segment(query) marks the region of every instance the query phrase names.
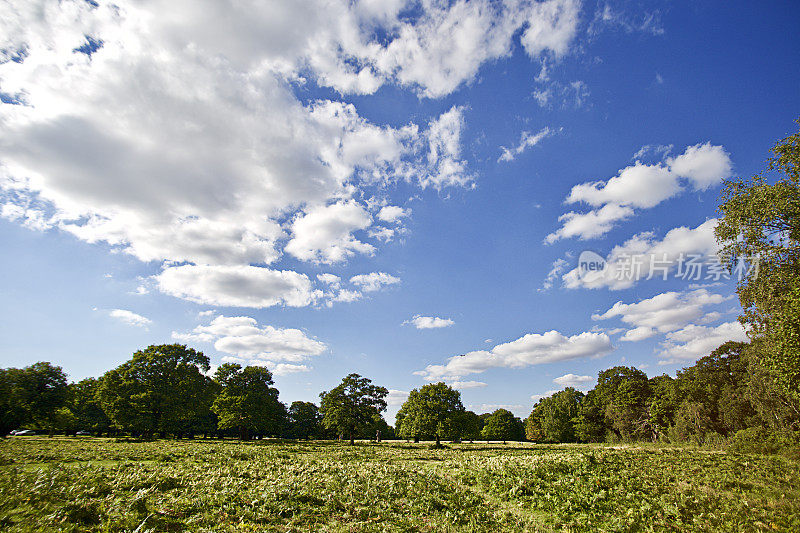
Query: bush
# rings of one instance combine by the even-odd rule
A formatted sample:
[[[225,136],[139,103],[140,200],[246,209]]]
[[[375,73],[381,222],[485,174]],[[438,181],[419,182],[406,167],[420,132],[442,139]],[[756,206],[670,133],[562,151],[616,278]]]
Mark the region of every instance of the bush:
[[[729,439],[729,450],[735,453],[750,454],[765,454],[770,455],[782,452],[790,452],[797,447],[797,442],[791,436],[761,427],[752,427],[738,431]]]

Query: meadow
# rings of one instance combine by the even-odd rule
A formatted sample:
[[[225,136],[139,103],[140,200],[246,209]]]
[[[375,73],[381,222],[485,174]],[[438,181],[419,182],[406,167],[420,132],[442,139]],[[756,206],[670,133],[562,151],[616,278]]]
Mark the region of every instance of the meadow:
[[[800,531],[800,470],[796,461],[778,456],[741,455],[692,449],[643,446],[555,445],[464,443],[437,449],[425,444],[389,443],[362,443],[352,447],[333,442],[301,442],[173,441],[131,442],[92,438],[17,437],[0,441],[0,528],[4,531],[453,531]]]

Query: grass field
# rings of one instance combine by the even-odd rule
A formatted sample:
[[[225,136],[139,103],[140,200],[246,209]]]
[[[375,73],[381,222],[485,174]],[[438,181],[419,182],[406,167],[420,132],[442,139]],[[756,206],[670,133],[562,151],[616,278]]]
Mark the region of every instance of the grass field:
[[[353,447],[323,442],[294,443],[194,441],[120,442],[104,439],[8,438],[0,444],[0,531],[583,531],[800,531],[800,470],[796,462],[780,457],[734,455],[672,448],[461,444],[439,449],[402,443],[364,444]]]

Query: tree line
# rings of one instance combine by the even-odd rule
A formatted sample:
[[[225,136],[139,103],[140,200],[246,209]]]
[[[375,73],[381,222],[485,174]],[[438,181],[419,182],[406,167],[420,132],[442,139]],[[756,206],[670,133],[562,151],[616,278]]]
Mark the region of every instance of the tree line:
[[[666,374],[651,378],[635,367],[618,366],[599,372],[596,386],[585,393],[569,387],[537,402],[524,422],[505,409],[479,415],[464,408],[459,392],[444,383],[432,383],[412,391],[397,415],[394,429],[383,418],[388,390],[357,374],[347,375],[337,387],[320,394],[320,406],[310,402],[281,403],[268,368],[226,363],[210,377],[208,356],[179,344],[152,346],[135,353],[131,359],[100,377],[69,383],[62,369],[44,361],[22,369],[0,369],[0,434],[25,425],[53,432],[83,429],[99,434],[125,433],[136,436],[214,436],[312,438],[371,438],[377,435],[418,440],[530,440],[538,442],[586,442],[640,440],[707,443],[727,440],[760,443],[798,442],[800,433],[800,132],[777,142],[765,172],[749,179],[727,180],[722,193],[716,237],[721,247],[720,257],[732,272],[740,260],[759,261],[736,288],[744,312],[739,319],[752,337],[749,343],[727,342],[672,378]]]

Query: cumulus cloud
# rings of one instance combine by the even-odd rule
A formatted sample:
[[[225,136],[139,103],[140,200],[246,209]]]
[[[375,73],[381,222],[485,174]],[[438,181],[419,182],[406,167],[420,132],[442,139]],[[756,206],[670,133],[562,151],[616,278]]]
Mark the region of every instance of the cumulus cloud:
[[[568,204],[584,203],[595,208],[585,213],[571,211],[559,217],[562,227],[547,236],[545,243],[550,243],[566,238],[592,239],[606,234],[621,221],[630,218],[636,208],[645,209],[654,207],[662,202],[679,194],[684,190],[682,180],[688,181],[695,190],[705,190],[731,175],[732,165],[729,155],[722,146],[713,146],[709,142],[687,147],[682,155],[666,159],[665,163],[645,164],[639,161],[619,171],[617,175],[606,181],[589,182],[576,185],[572,188],[566,200]]]
[[[191,342],[213,342],[216,350],[228,354],[237,361],[244,361],[250,364],[262,364],[266,362],[273,365],[272,370],[279,363],[300,363],[312,357],[321,355],[327,348],[325,344],[308,336],[302,330],[289,328],[277,328],[269,325],[261,326],[254,318],[243,316],[230,317],[222,315],[213,319],[210,324],[197,326],[189,333],[173,332],[173,339]],[[288,372],[289,366],[281,371]]]
[[[694,228],[690,228],[683,226],[671,229],[660,241],[650,232],[637,234],[621,245],[614,247],[606,259],[608,265],[599,275],[590,277],[582,276],[577,266],[562,276],[565,287],[573,289],[578,288],[587,288],[591,289],[606,288],[617,290],[631,287],[642,279],[665,278],[669,273],[680,274],[687,281],[715,275],[700,268],[710,258],[715,260],[718,247],[714,232],[718,219],[711,219]]]
[[[220,306],[260,308],[281,305],[292,307],[300,307],[308,305],[315,301],[319,294],[312,289],[312,284],[306,275],[286,270],[281,271],[247,265],[237,266],[184,265],[166,268],[154,278],[161,292],[197,303]]]
[[[326,206],[319,206],[308,210],[308,212],[296,218],[292,224],[292,238],[285,247],[286,252],[302,260],[331,264],[343,261],[355,253],[370,254],[374,253],[374,247],[355,238],[352,232],[366,229],[372,224],[372,218],[364,208],[354,201],[350,200]]]
[[[511,54],[516,36],[531,59],[568,54],[577,27],[579,4],[573,0],[495,3],[488,0],[421,3],[409,18],[407,2],[328,1],[240,4],[182,0],[109,3],[13,1],[0,21],[0,83],[13,102],[1,105],[0,215],[35,229],[57,228],[90,243],[101,242],[145,261],[193,264],[194,270],[274,264],[285,252],[304,261],[335,264],[354,254],[370,254],[375,248],[355,235],[362,231],[384,241],[392,237],[385,231],[370,228],[373,220],[354,199],[362,186],[387,185],[400,179],[425,187],[469,186],[473,180],[460,153],[465,110],[456,106],[438,117],[425,117],[426,125],[381,126],[363,119],[354,106],[334,98],[302,103],[293,90],[309,78],[342,94],[371,94],[387,83],[411,88],[424,97],[441,97],[474,80],[482,64]],[[167,271],[161,276],[169,293],[212,304],[261,305],[275,298],[244,298],[235,282],[232,294],[220,296],[225,284],[213,284],[210,294],[190,285],[177,287],[180,271]]]
[[[410,216],[412,210],[396,206],[388,205],[381,208],[376,217],[383,222],[394,223],[398,222],[402,218]]]
[[[120,309],[114,309],[109,312],[109,316],[131,326],[145,327],[152,323],[153,321],[141,315],[128,310]]]
[[[450,383],[449,382],[449,386],[453,388],[458,390],[462,390],[474,388],[482,388],[487,386],[487,384],[483,382],[477,381],[454,381]]]
[[[480,350],[452,357],[443,365],[429,365],[417,374],[430,381],[441,379],[449,379],[456,380],[469,374],[480,373],[492,368],[517,368],[579,358],[605,355],[614,349],[609,338],[605,333],[586,332],[568,337],[555,330],[540,334],[527,334],[513,341],[495,346],[490,350]]]
[[[401,279],[384,272],[373,272],[368,274],[362,274],[351,277],[350,282],[358,287],[365,292],[375,292],[387,286],[401,283]]]
[[[704,190],[718,183],[720,179],[729,177],[732,172],[732,165],[729,155],[722,146],[713,146],[709,142],[688,147],[684,153],[668,160],[671,170],[679,176],[687,178],[691,181],[696,190]]]
[[[393,389],[389,389],[386,399],[388,406],[401,406],[407,399],[409,395],[409,392],[400,390]]]
[[[455,323],[452,319],[417,315],[416,315],[402,324],[409,324],[413,325],[418,329],[432,329],[449,327],[455,324]]]
[[[570,373],[557,377],[552,381],[556,384],[565,387],[576,387],[585,386],[596,381],[594,377],[586,375],[578,375]]]
[[[726,342],[731,341],[748,342],[747,330],[738,322],[734,321],[721,324],[715,327],[695,325],[689,325],[684,328],[667,334],[659,355],[662,359],[658,364],[691,363],[702,357],[708,355],[715,349]]]
[[[559,217],[559,221],[564,224],[555,232],[548,235],[545,239],[545,244],[551,244],[563,238],[578,237],[582,240],[592,239],[603,235],[612,229],[618,222],[633,216],[634,211],[631,207],[608,204],[601,208],[584,213],[570,212],[564,214]]]
[[[626,341],[638,341],[654,336],[657,332],[664,333],[676,330],[705,316],[705,307],[722,303],[731,298],[712,293],[705,289],[698,289],[693,291],[679,292],[667,292],[630,304],[619,301],[604,313],[591,315],[593,320],[607,320],[618,316],[624,323],[633,327],[619,340]]]
[[[497,162],[504,161],[513,161],[516,157],[522,153],[528,148],[536,145],[547,136],[551,134],[551,130],[547,127],[534,134],[526,131],[522,132],[519,144],[515,147],[511,148],[501,147],[502,153]]]

